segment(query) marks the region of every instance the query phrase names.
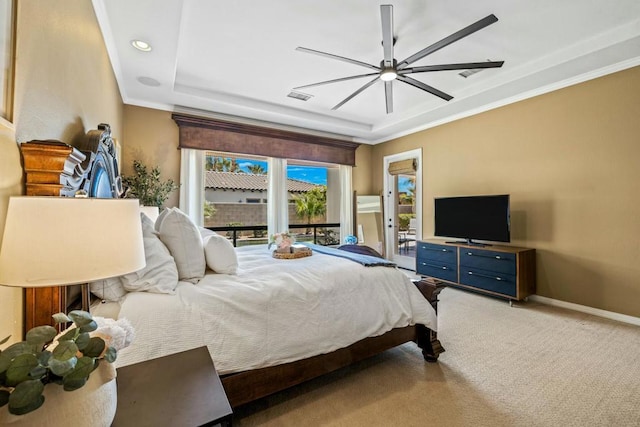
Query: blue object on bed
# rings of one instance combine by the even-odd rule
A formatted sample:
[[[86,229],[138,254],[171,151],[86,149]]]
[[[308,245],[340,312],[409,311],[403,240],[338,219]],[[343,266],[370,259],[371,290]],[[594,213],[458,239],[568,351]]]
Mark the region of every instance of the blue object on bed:
[[[364,254],[352,252],[335,248],[324,246],[308,243],[301,243],[309,247],[314,251],[320,253],[339,257],[348,259],[368,267],[377,266],[396,267],[396,264],[386,259]]]

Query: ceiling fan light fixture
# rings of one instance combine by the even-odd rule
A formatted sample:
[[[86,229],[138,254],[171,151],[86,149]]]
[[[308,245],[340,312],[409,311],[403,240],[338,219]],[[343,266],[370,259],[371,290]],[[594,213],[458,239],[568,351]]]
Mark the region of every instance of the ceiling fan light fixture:
[[[397,73],[395,69],[391,68],[387,68],[382,71],[380,75],[380,79],[384,81],[391,81],[397,78]]]

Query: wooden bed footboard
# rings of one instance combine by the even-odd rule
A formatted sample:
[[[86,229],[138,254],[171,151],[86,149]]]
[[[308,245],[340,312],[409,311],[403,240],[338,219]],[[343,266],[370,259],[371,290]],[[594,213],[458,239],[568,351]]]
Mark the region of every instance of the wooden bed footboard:
[[[440,353],[445,352],[437,337],[437,333],[424,325],[416,325],[394,329],[380,336],[367,338],[357,342],[347,347],[325,354],[285,364],[225,375],[221,379],[230,404],[234,408],[334,371],[370,357],[407,342],[414,341],[421,348],[424,359],[428,362],[436,362]],[[443,287],[441,284],[428,281],[413,282],[429,302],[437,309],[437,296]]]

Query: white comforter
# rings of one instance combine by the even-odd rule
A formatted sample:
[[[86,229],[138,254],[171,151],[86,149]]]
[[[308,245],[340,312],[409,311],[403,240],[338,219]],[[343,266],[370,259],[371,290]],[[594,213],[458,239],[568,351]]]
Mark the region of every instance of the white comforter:
[[[380,335],[394,328],[420,323],[436,331],[437,323],[435,311],[403,273],[391,267],[365,267],[350,260],[316,253],[310,257],[292,260],[274,260],[265,246],[238,248],[239,271],[237,276],[209,273],[197,285],[180,281],[175,295],[134,292],[127,294],[118,316],[130,320],[136,330],[136,337],[132,345],[120,352],[116,364],[122,366],[205,345],[209,350],[218,372],[223,374],[276,365],[330,352],[367,337]]]

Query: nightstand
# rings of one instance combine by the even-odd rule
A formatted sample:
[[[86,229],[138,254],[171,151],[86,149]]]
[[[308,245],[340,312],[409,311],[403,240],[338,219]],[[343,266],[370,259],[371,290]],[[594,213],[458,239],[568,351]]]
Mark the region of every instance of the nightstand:
[[[111,427],[134,426],[138,427],[147,426],[213,426],[219,424],[223,426],[232,426],[232,410],[206,346],[195,349],[123,367],[117,369],[117,384],[118,400],[115,418]]]

